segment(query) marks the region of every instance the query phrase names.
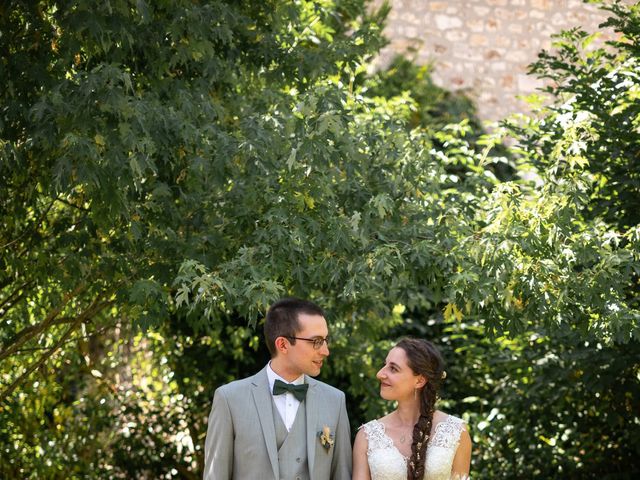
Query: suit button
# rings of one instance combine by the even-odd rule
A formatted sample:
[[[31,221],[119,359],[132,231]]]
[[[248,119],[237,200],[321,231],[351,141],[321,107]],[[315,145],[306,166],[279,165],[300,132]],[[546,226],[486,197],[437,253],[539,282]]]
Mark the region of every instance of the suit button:
[[[300,463],[301,462],[301,458],[297,457],[299,458],[296,458],[296,462]]]
[[[301,480],[301,477],[300,476],[296,476],[296,479],[294,480]]]

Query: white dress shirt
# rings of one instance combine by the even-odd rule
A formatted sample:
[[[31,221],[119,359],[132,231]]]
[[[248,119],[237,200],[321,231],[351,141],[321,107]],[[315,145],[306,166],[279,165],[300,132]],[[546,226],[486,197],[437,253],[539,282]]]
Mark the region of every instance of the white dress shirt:
[[[270,362],[267,366],[267,373],[270,391],[277,409],[288,431],[290,431],[296,416],[300,403],[290,391],[280,395],[273,395],[273,389],[276,378],[286,383],[291,383],[297,385],[304,384],[304,375],[302,375],[292,382],[288,382],[273,371]]]

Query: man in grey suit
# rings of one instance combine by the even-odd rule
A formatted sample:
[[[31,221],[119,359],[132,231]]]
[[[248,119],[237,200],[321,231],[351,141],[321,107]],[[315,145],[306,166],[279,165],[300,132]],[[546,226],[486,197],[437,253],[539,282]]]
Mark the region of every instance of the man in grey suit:
[[[350,429],[346,409],[344,392],[312,378],[319,374],[324,361],[329,354],[328,327],[321,308],[309,301],[287,297],[275,303],[268,310],[264,327],[265,338],[272,358],[262,370],[253,376],[221,386],[215,391],[205,443],[205,463],[204,480],[350,480],[352,459]]]

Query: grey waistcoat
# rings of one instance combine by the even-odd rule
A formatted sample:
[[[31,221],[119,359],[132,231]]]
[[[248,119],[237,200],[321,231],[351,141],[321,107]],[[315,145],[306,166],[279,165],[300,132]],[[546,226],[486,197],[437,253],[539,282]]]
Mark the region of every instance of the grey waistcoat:
[[[295,420],[290,431],[287,430],[278,411],[272,401],[273,413],[275,424],[276,442],[278,449],[278,456],[280,480],[310,480],[307,458],[306,431],[306,402],[302,401],[298,409]]]

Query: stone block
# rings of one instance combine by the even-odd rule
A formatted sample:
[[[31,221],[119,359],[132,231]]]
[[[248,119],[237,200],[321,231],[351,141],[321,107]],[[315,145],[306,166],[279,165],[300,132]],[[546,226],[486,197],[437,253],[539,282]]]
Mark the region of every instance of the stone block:
[[[483,50],[479,49],[468,48],[461,51],[456,52],[458,57],[470,61],[474,62],[478,62],[478,63],[483,61],[483,56],[482,51]]]
[[[515,63],[528,63],[534,60],[535,56],[527,51],[519,50],[511,51],[508,56],[508,60]]]
[[[522,74],[517,77],[518,90],[522,93],[530,93],[534,92],[538,89],[543,87],[543,82],[536,78],[529,75],[522,75]]]
[[[470,37],[470,45],[473,46],[483,46],[488,44],[488,40],[486,36],[484,35],[476,34],[472,34]]]
[[[471,31],[474,32],[478,33],[479,32],[483,32],[485,28],[485,21],[481,19],[470,19],[465,22],[466,27]]]
[[[433,45],[433,51],[437,54],[442,54],[447,52],[448,48],[447,46],[440,44],[437,43]]]
[[[429,3],[428,7],[430,11],[435,12],[444,11],[446,10],[448,5],[447,2],[429,2]]]
[[[503,54],[502,51],[500,51],[496,49],[490,49],[484,53],[484,59],[490,61],[494,61],[502,58]]]
[[[404,36],[411,38],[417,38],[419,34],[419,29],[414,26],[407,26],[404,32]]]
[[[530,3],[531,8],[535,9],[544,10],[548,10],[552,8],[553,2],[550,0],[531,0],[531,5]]]
[[[458,28],[462,26],[463,24],[462,20],[458,17],[446,15],[436,15],[435,20],[437,28],[441,30],[448,30]]]
[[[551,24],[555,26],[558,32],[564,27],[566,28],[568,25],[568,21],[567,17],[566,12],[557,12],[551,16]]]
[[[502,35],[493,38],[492,46],[497,47],[505,48],[509,48],[513,46],[513,41],[512,37],[508,36],[504,36]]]
[[[486,27],[487,31],[491,31],[490,32],[499,30],[501,25],[500,21],[492,18],[492,19],[487,20],[486,25]]]
[[[454,30],[446,32],[445,37],[448,40],[452,42],[459,42],[467,40],[467,39],[469,35],[466,31],[460,30]]]
[[[514,12],[512,16],[514,20],[519,21],[523,21],[527,19],[528,15],[528,10],[518,10]]]
[[[507,28],[507,29],[510,33],[519,34],[523,33],[523,28],[522,24],[516,23],[510,23]]]
[[[510,75],[505,75],[500,78],[500,86],[506,88],[513,88],[515,84],[515,83],[513,75],[509,74]]]
[[[507,22],[513,21],[520,10],[516,9],[506,8],[495,8],[492,13],[491,17],[506,23]]]

